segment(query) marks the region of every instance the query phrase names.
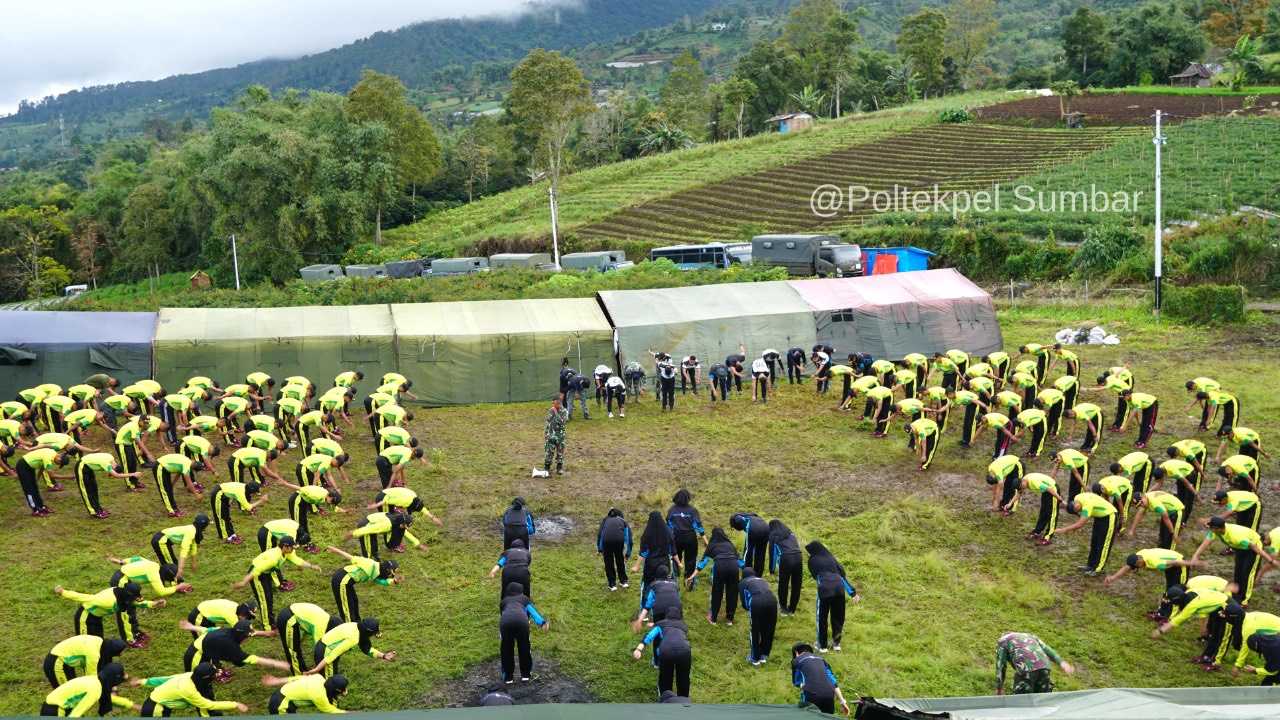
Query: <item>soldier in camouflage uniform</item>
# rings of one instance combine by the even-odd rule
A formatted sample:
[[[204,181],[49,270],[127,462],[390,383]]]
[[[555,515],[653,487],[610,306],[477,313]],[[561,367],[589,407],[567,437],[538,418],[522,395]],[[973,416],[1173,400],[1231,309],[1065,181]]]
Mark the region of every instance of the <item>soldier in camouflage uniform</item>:
[[[1006,666],[1012,665],[1014,669],[1013,694],[1019,694],[1052,692],[1053,686],[1050,676],[1051,665],[1057,663],[1066,674],[1073,674],[1074,668],[1039,638],[1032,634],[1011,632],[1004,635],[998,640],[996,662],[997,678],[996,691],[999,696],[1004,694]]]
[[[558,395],[553,400],[545,421],[544,470],[549,472],[554,454],[557,474],[563,474],[566,424],[570,415],[564,408]]]

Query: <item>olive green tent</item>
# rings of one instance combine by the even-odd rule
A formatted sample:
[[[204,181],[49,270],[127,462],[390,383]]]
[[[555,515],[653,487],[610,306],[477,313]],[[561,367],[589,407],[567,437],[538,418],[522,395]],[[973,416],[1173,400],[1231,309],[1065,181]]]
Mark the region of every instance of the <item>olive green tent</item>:
[[[651,362],[650,352],[664,351],[677,358],[693,354],[702,361],[704,369],[738,351],[739,345],[745,345],[748,357],[757,356],[768,347],[783,352],[796,345],[808,351],[815,342],[814,322],[810,308],[786,282],[728,284],[649,290],[605,291],[599,293],[600,300],[617,330],[621,362]]]
[[[1280,717],[1280,695],[1275,687],[1249,687],[1166,688],[1162,689],[1106,689],[1024,695],[917,699],[879,699],[877,704],[903,712],[957,720],[1007,720],[1013,718],[1042,718],[1048,720],[1261,720]],[[881,718],[905,716],[861,713],[858,717]]]
[[[279,378],[296,374],[305,375],[324,388],[340,370],[361,369],[370,377],[395,369],[395,336],[388,305],[370,306],[218,309],[201,308],[161,309],[155,337],[156,379],[167,387],[178,386],[192,375],[206,375],[222,383],[240,382],[250,371],[261,370]]]
[[[562,359],[568,357],[572,365],[589,373],[599,363],[611,363],[613,331],[594,299],[551,299],[401,304],[390,306],[398,339],[399,371],[414,382],[413,391],[425,404],[438,405],[524,401],[547,399],[558,390],[558,373]]]
[[[25,311],[0,311],[0,398],[10,399],[21,389],[48,382],[56,383],[65,387],[82,382],[88,376],[99,373],[111,374],[125,384],[151,375],[151,343],[156,323],[156,313]]]

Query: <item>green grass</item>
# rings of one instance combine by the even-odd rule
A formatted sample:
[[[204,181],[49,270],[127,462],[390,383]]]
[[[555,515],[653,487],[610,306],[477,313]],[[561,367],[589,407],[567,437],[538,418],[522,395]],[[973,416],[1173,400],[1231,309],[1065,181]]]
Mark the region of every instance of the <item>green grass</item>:
[[[673,194],[679,191],[786,164],[936,122],[938,112],[945,107],[985,105],[1010,99],[1014,95],[1001,91],[990,91],[930,100],[900,108],[819,123],[812,131],[783,135],[766,133],[741,140],[701,145],[692,149],[620,162],[574,173],[562,179],[558,225],[565,234],[626,207]],[[418,223],[385,232],[387,259],[418,256],[433,251],[458,252],[480,240],[494,238],[539,238],[550,233],[546,185],[541,184],[518,188],[429,216]]]
[[[637,604],[636,590],[607,594],[593,548],[595,525],[611,505],[622,509],[637,531],[648,509],[664,509],[674,489],[690,487],[708,525],[724,525],[733,511],[749,510],[785,519],[804,540],[822,538],[840,557],[865,600],[850,610],[843,653],[828,656],[847,691],[880,696],[989,694],[994,640],[1011,628],[1039,633],[1081,669],[1075,677],[1057,677],[1061,690],[1118,686],[1180,686],[1233,683],[1227,674],[1205,674],[1184,661],[1196,648],[1194,627],[1186,627],[1156,642],[1142,614],[1159,596],[1161,578],[1146,572],[1107,588],[1074,572],[1086,553],[1087,534],[1067,535],[1049,549],[1036,549],[1021,539],[1032,523],[1035,499],[1010,520],[985,513],[987,440],[971,451],[957,449],[954,426],[945,437],[933,470],[918,473],[900,435],[879,442],[807,386],[783,387],[767,408],[738,399],[712,408],[703,398],[681,397],[675,414],[661,415],[647,396],[622,420],[574,420],[569,427],[569,476],[531,482],[527,471],[541,460],[542,403],[420,410],[411,428],[431,450],[431,466],[414,465],[408,481],[446,521],[444,530],[426,529],[430,553],[400,555],[408,579],[402,587],[359,589],[365,613],[382,618],[384,633],[377,646],[402,653],[391,666],[354,656],[343,661],[353,689],[345,705],[352,709],[412,708],[433,688],[496,655],[496,583],[484,577],[500,549],[496,518],[512,495],[524,495],[537,515],[568,515],[578,526],[563,544],[534,541],[534,597],[553,628],[534,637],[535,654],[552,658],[603,701],[644,703],[652,698],[653,670],[627,656],[635,641],[626,624]],[[50,645],[70,633],[73,605],[50,594],[55,583],[90,592],[104,587],[112,569],[104,557],[145,552],[150,532],[170,524],[152,491],[136,497],[107,481],[103,501],[116,515],[101,524],[79,514],[77,498],[66,493],[50,496],[58,515],[42,521],[24,517],[15,491],[5,507],[0,556],[12,577],[0,588],[7,664],[0,671],[0,714],[34,713],[45,689],[38,665]],[[1130,305],[1018,306],[1001,313],[1007,347],[1048,338],[1063,325],[1099,320],[1122,338],[1121,346],[1081,349],[1086,377],[1111,364],[1132,363],[1139,388],[1160,395],[1164,405],[1156,447],[1194,432],[1181,382],[1206,373],[1240,393],[1246,423],[1268,435],[1280,418],[1273,325],[1262,319],[1229,331],[1159,323]],[[783,703],[795,700],[784,663],[788,645],[812,637],[812,583],[807,580],[799,616],[782,621],[772,662],[758,670],[745,665],[748,622],[713,629],[700,618],[708,603],[705,583],[685,598],[695,652],[692,698],[699,702]],[[124,655],[132,676],[176,673],[188,639],[174,625],[198,599],[245,596],[228,588],[253,557],[251,543],[235,549],[210,538],[203,547],[193,595],[177,596],[172,607],[144,612],[142,624],[156,638],[149,649]],[[347,488],[348,508],[368,502],[375,490],[368,439],[359,423],[347,443],[358,488]],[[269,694],[257,682],[259,671],[246,667],[218,695],[245,701],[260,713]],[[292,569],[300,588],[282,599],[332,605],[327,576]],[[275,489],[258,518],[236,515],[239,531],[252,539],[261,520],[284,515],[284,494]],[[313,523],[322,542],[337,542],[358,516],[331,514]],[[1109,566],[1115,569],[1130,550],[1153,543],[1154,523],[1147,521],[1136,540],[1119,540]],[[1113,459],[1131,448],[1132,434],[1107,436],[1098,458]],[[1264,465],[1264,503],[1274,503],[1275,461]],[[279,657],[276,640],[249,640],[250,651]],[[1273,593],[1262,588],[1257,609],[1275,611]],[[1211,555],[1214,572],[1228,573],[1227,558]],[[179,502],[190,511],[204,507],[183,493]],[[314,557],[330,571],[333,557]],[[295,451],[280,466],[291,472]]]

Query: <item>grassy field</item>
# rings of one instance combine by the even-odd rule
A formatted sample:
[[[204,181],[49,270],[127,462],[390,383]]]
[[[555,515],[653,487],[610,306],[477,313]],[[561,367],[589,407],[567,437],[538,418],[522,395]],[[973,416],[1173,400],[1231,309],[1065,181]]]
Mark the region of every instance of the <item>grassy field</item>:
[[[1197,647],[1191,626],[1155,642],[1143,614],[1159,595],[1161,578],[1146,572],[1108,588],[1075,572],[1087,551],[1087,532],[1065,536],[1049,549],[1025,543],[1037,501],[1005,520],[985,512],[987,445],[963,452],[949,430],[931,472],[917,473],[900,433],[880,442],[808,386],[783,387],[767,407],[741,399],[712,407],[702,398],[680,397],[676,413],[662,416],[647,396],[624,419],[571,422],[567,476],[530,481],[528,468],[540,462],[543,404],[420,410],[411,428],[430,450],[430,466],[413,465],[408,481],[446,522],[443,530],[425,529],[431,551],[401,555],[408,582],[396,588],[361,587],[363,613],[381,618],[385,633],[378,646],[402,654],[392,665],[350,655],[342,664],[351,681],[350,709],[418,707],[432,690],[496,655],[497,583],[484,576],[500,550],[499,514],[513,495],[524,495],[538,516],[566,516],[577,525],[562,543],[535,542],[533,596],[553,627],[533,637],[535,655],[552,659],[603,701],[651,700],[655,673],[627,655],[636,640],[626,624],[637,606],[637,590],[608,594],[594,550],[595,527],[610,505],[622,508],[638,533],[648,510],[664,510],[677,487],[690,487],[708,526],[727,524],[730,513],[746,510],[784,519],[804,541],[820,537],[840,557],[865,600],[850,610],[843,652],[827,656],[848,692],[890,696],[989,694],[992,688],[993,643],[1000,633],[1014,628],[1038,633],[1080,667],[1075,678],[1058,677],[1060,689],[1231,684],[1227,673],[1207,674],[1186,662]],[[171,524],[152,491],[135,497],[108,481],[103,501],[115,514],[106,522],[89,521],[70,492],[52,495],[53,518],[29,519],[13,490],[0,527],[0,559],[12,575],[0,589],[6,662],[0,673],[0,714],[33,713],[46,690],[38,665],[49,647],[70,633],[74,605],[51,595],[56,583],[87,592],[103,588],[113,570],[104,557],[145,552],[150,532]],[[1156,446],[1195,433],[1181,382],[1198,374],[1212,375],[1241,395],[1244,421],[1270,440],[1280,409],[1272,384],[1280,379],[1274,360],[1276,326],[1262,319],[1232,331],[1164,325],[1122,306],[1055,306],[1002,310],[1006,347],[1048,338],[1063,325],[1097,320],[1124,339],[1118,347],[1082,349],[1085,376],[1121,362],[1133,365],[1139,388],[1161,396],[1164,406]],[[785,660],[789,643],[813,638],[813,620],[808,610],[781,622],[773,661],[759,669],[746,665],[748,622],[743,614],[733,628],[711,627],[701,618],[708,601],[706,583],[684,599],[694,647],[693,699],[698,702],[791,703],[795,698]],[[228,586],[244,572],[256,546],[230,547],[210,537],[202,551],[193,594],[176,596],[171,607],[143,612],[142,626],[155,636],[151,648],[126,652],[124,661],[132,676],[177,673],[188,638],[175,625],[199,599],[248,596]],[[349,510],[369,502],[376,489],[368,438],[359,422],[346,444],[358,488],[347,488]],[[256,682],[260,671],[247,667],[218,692],[262,712],[269,693]],[[285,602],[308,600],[332,607],[327,575],[292,568],[299,590],[278,597]],[[253,538],[259,521],[284,516],[285,493],[275,488],[258,517],[235,516],[242,535]],[[337,542],[358,515],[320,517],[312,526],[323,542]],[[1137,539],[1118,541],[1109,566],[1116,569],[1130,550],[1154,543],[1154,522],[1146,521]],[[1098,457],[1109,461],[1132,448],[1133,433],[1107,436]],[[1264,464],[1264,503],[1274,502],[1275,462]],[[280,657],[277,640],[254,639],[249,651]],[[1274,612],[1277,602],[1269,588],[1260,588],[1255,607]],[[1228,558],[1210,557],[1216,573],[1229,573]],[[801,608],[812,608],[813,584],[807,579]],[[182,493],[179,501],[190,511],[204,506]],[[332,571],[336,557],[311,557]],[[280,467],[291,473],[295,450]],[[1180,549],[1196,542],[1188,530]]]
[[[820,123],[815,129],[795,135],[762,134],[741,140],[702,145],[691,149],[642,158],[585,170],[566,177],[561,187],[559,224],[564,233],[626,207],[744,174],[758,172],[936,122],[940,109],[988,104],[1022,96],[1002,91],[989,91],[920,102],[910,106]],[[549,234],[549,215],[545,183],[512,190],[433,215],[417,223],[386,232],[386,258],[414,257],[431,251],[457,253],[476,241],[489,238],[539,238]]]

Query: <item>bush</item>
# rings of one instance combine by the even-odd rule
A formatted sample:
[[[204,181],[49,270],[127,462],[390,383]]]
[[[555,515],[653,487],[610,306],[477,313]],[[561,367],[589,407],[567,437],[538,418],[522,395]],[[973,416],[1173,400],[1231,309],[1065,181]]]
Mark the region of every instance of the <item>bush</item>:
[[[1079,278],[1094,278],[1112,273],[1127,256],[1134,253],[1141,245],[1141,238],[1137,230],[1131,227],[1116,225],[1101,225],[1090,228],[1086,231],[1084,240],[1078,249],[1071,264],[1074,274]]]
[[[940,122],[945,123],[960,124],[972,122],[974,117],[969,111],[963,108],[949,108],[943,110],[940,115]]]
[[[1185,287],[1170,287],[1165,290],[1163,310],[1171,318],[1181,321],[1206,324],[1219,323],[1237,323],[1245,321],[1245,288],[1237,285],[1196,285]]]

